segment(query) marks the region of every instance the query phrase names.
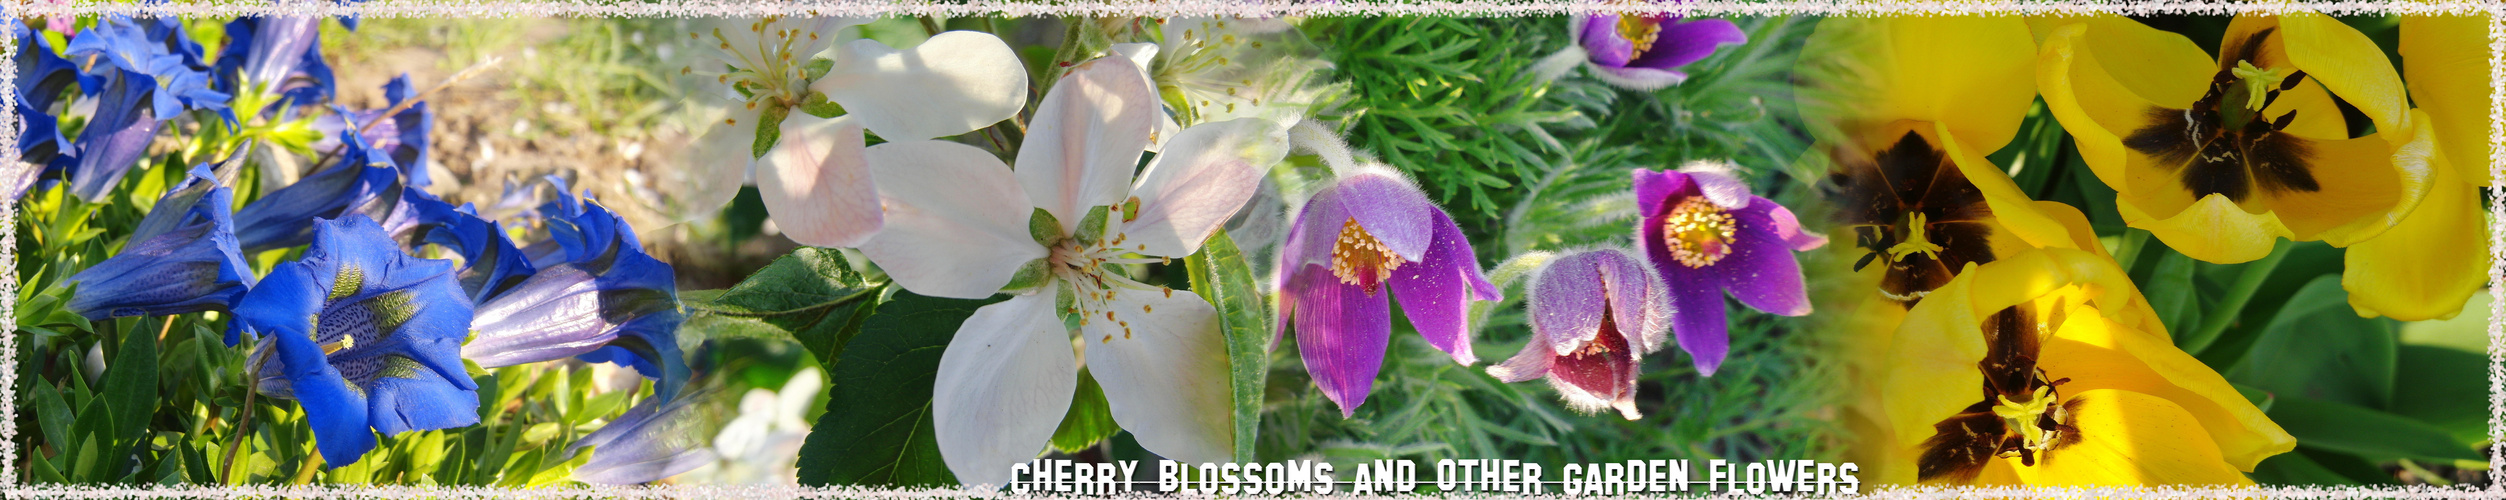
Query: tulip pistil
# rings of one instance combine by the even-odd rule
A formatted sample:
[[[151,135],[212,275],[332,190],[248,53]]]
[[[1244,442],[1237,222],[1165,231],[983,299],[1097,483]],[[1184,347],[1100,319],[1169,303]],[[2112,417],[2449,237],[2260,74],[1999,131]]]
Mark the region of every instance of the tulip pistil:
[[[1332,250],[1331,271],[1344,284],[1361,286],[1368,294],[1376,293],[1383,283],[1391,277],[1393,272],[1406,263],[1405,259],[1370,234],[1352,217],[1346,221]]]
[[[1684,266],[1698,268],[1712,265],[1731,253],[1737,223],[1723,208],[1700,196],[1688,198],[1673,209],[1663,222],[1664,243],[1675,260]]]

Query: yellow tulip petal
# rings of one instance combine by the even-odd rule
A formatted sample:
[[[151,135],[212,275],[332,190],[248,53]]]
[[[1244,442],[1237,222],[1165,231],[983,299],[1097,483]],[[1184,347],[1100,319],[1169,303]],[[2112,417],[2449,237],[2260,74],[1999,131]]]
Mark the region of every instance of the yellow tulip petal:
[[[1939,137],[1950,160],[1983,195],[1994,216],[1994,220],[2003,230],[1995,233],[2009,233],[2032,247],[2081,248],[2068,226],[2062,221],[2038,209],[2024,191],[2020,189],[2004,170],[1973,150],[1966,147],[1944,124],[1936,127],[1935,134]],[[1997,250],[1997,254],[2011,253]]]
[[[2312,172],[2322,189],[2315,192],[2276,195],[2270,205],[2300,240],[2319,239],[2339,248],[2375,237],[2397,224],[2420,203],[2432,184],[2434,174],[2431,162],[2437,151],[2428,119],[2411,120],[2414,130],[2400,133],[2381,133],[2346,141],[2316,142]],[[2388,142],[2396,136],[2409,137],[2409,142],[2398,144]],[[2426,117],[2424,113],[2413,111],[2411,116]]]
[[[2043,345],[2038,366],[2052,378],[2069,378],[2073,381],[2061,388],[2067,393],[2109,389],[2123,390],[2168,399],[2207,429],[2207,435],[2215,441],[2214,454],[2222,455],[2236,468],[2249,471],[2263,458],[2292,450],[2296,441],[2233,388],[2220,374],[2173,345],[2162,333],[2144,332],[2101,316],[2080,305]]]
[[[2153,313],[2124,273],[2109,259],[2080,250],[2053,248],[2007,255],[1993,263],[1968,267],[1949,283],[1929,294],[1909,312],[1896,330],[1885,359],[1890,367],[1879,386],[1888,418],[1900,443],[1921,443],[1936,432],[1932,425],[1976,402],[1983,379],[1976,365],[1987,353],[1981,319],[2004,309],[2076,287],[2072,291],[2096,303],[2097,313],[2131,327],[2163,332]]]
[[[2031,71],[2035,46],[2027,25],[2020,18],[2007,16],[1906,16],[1898,17],[1836,17],[1824,19],[1805,43],[1803,60],[1816,80],[1836,82],[1838,86],[1803,103],[1803,114],[1813,122],[1833,124],[1849,137],[1901,119],[1945,123],[1979,150],[1997,150],[2012,139],[2032,104],[2036,90]],[[1816,61],[1832,61],[1832,66],[1821,66]]]
[[[2377,130],[2389,133],[2410,129],[2409,102],[2400,75],[2373,41],[2355,29],[2333,18],[2310,12],[2297,12],[2278,17],[2280,36],[2289,59],[2340,98],[2354,106],[2375,122]],[[2408,136],[2393,138],[2407,142]]]
[[[2091,390],[2073,396],[2072,422],[2079,428],[2080,441],[2049,452],[2035,465],[2012,468],[2024,483],[2040,486],[2200,485],[2253,483],[2226,463],[2215,447],[2186,445],[2211,441],[2203,426],[2170,400],[2129,391],[2115,390]]]
[[[2057,221],[2065,227],[2074,244],[2072,248],[2078,248],[2102,258],[2112,259],[2098,239],[2084,214],[2076,208],[2060,202],[2044,200],[2030,202],[2036,209]]]
[[[2441,150],[2458,169],[2457,173],[2474,185],[2487,185],[2492,182],[2489,168],[2474,168],[2487,165],[2492,145],[2489,141],[2489,112],[2493,88],[2490,75],[2475,69],[2489,66],[2487,18],[2476,16],[2406,16],[2401,19],[2398,51],[2402,59],[2402,73],[2412,100],[2428,115]]]
[[[2175,181],[2164,172],[2146,169],[2126,170],[2136,156],[2122,144],[2123,137],[2149,124],[2155,108],[2186,108],[2203,96],[2211,72],[2209,57],[2183,36],[2160,32],[2126,19],[2061,25],[2047,34],[2035,72],[2048,108],[2075,140],[2082,157],[2100,179],[2121,192],[2132,192],[2137,186],[2163,186]],[[2111,72],[2098,54],[2119,59],[2119,64],[2151,62],[2146,68],[2135,66]]]
[[[2277,215],[2269,212],[2258,214],[2246,212],[2222,194],[2211,194],[2170,217],[2158,218],[2140,209],[2132,200],[2119,198],[2117,208],[2127,225],[2149,231],[2171,248],[2187,256],[2207,262],[2229,264],[2253,261],[2269,253],[2278,238],[2294,238],[2293,234],[2281,221]]]
[[[2257,67],[2276,71],[2283,75],[2291,74],[2296,68],[2288,56],[2284,45],[2285,29],[2279,16],[2260,14],[2248,14],[2235,17],[2223,33],[2216,65],[2211,71],[2217,71],[2237,67],[2236,61],[2246,61]]]
[[[2488,255],[2484,240],[2487,224],[2482,214],[2477,187],[2463,183],[2460,173],[2440,156],[2437,162],[2435,186],[2411,214],[2378,237],[2351,245],[2346,252],[2342,285],[2349,293],[2349,302],[2362,317],[2388,316],[2404,321],[2452,318],[2461,312],[2464,302],[2487,281]]]

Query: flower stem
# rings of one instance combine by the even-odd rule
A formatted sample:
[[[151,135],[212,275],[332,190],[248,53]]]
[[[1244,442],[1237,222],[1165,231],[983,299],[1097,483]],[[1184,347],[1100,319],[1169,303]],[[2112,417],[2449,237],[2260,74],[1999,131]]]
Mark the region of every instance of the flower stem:
[[[2207,312],[2199,328],[2181,339],[2180,345],[2187,353],[2198,355],[2215,341],[2228,326],[2241,316],[2242,309],[2258,290],[2262,283],[2286,257],[2295,245],[2290,242],[2283,242],[2275,246],[2272,252],[2261,259],[2248,264],[2221,302],[2220,307]]]
[[[245,436],[249,434],[254,398],[257,391],[258,372],[267,357],[260,357],[252,360],[244,374],[246,393],[235,428],[236,432],[230,440],[223,459],[220,476],[229,484],[237,484],[232,475],[232,470],[236,454],[245,440]]]

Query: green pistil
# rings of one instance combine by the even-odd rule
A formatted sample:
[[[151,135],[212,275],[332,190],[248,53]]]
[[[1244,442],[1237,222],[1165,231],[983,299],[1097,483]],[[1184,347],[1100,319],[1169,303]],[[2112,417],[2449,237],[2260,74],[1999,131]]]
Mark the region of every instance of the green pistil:
[[[2269,101],[2269,94],[2284,81],[2285,77],[2276,70],[2257,67],[2246,61],[2239,60],[2237,67],[2229,70],[2239,81],[2227,90],[2222,103],[2242,101],[2243,106],[2222,106],[2221,114],[2228,129],[2233,130],[2241,128],[2261,112]]]

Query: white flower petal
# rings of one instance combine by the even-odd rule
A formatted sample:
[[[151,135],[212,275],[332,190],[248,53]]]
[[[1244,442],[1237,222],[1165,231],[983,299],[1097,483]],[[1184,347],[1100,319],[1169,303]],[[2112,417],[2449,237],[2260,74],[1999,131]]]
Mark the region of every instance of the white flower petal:
[[[1055,301],[1050,294],[1032,294],[980,308],[961,325],[941,359],[933,390],[934,434],[945,462],[962,484],[1004,485],[1010,480],[1010,465],[1035,458],[1046,445],[1066,413],[1076,389],[1077,364],[1066,329],[1053,311]]]
[[[1144,150],[1153,153],[1161,151],[1165,144],[1178,134],[1182,126],[1175,121],[1172,115],[1163,111],[1163,95],[1158,91],[1154,76],[1149,73],[1153,63],[1161,53],[1159,45],[1152,43],[1119,43],[1113,45],[1108,49],[1110,53],[1129,59],[1142,71],[1142,81],[1150,85],[1150,95],[1160,97],[1161,110],[1158,114],[1158,121],[1151,135],[1150,143]]]
[[[1177,135],[1166,151],[1154,158],[1131,193],[1140,201],[1138,215],[1122,224],[1127,243],[1138,242],[1140,254],[1170,257],[1190,256],[1213,231],[1230,219],[1259,188],[1262,177],[1287,154],[1287,132],[1267,120],[1247,118],[1192,127]]]
[[[1168,293],[1118,288],[1109,304],[1114,321],[1103,321],[1105,312],[1088,311],[1097,316],[1082,326],[1082,342],[1087,353],[1091,373],[1103,388],[1113,417],[1122,428],[1131,432],[1143,448],[1160,456],[1184,462],[1224,462],[1232,456],[1232,405],[1227,352],[1215,309],[1195,293],[1180,291]]]
[[[1090,207],[1122,203],[1138,161],[1162,112],[1159,102],[1137,67],[1126,58],[1108,56],[1077,65],[1046,94],[1030,124],[1029,132],[1018,154],[1016,175],[1035,205],[1058,217],[1066,233],[1072,233]]]
[[[730,202],[747,181],[754,164],[753,149],[758,113],[735,106],[729,107],[691,103],[688,108],[693,124],[683,127],[672,125],[661,137],[677,136],[680,140],[694,139],[687,148],[681,149],[676,158],[651,171],[653,186],[665,199],[647,200],[655,208],[681,222],[708,218]]]
[[[987,152],[967,145],[937,141],[889,142],[866,150],[885,212],[886,227],[858,248],[906,289],[922,295],[956,298],[987,298],[1007,283],[1018,268],[1048,252],[1034,241],[1027,228],[1033,209],[1006,165]]]
[[[882,220],[878,195],[865,156],[863,127],[847,115],[827,120],[805,113],[793,113],[782,122],[780,140],[759,162],[756,182],[764,205],[783,234],[801,244],[824,247],[852,247],[860,245],[881,228]]]
[[[1023,108],[1027,95],[1028,81],[1024,67],[1013,50],[997,37],[980,32],[954,31],[940,33],[911,49],[897,50],[871,39],[850,42],[829,72],[810,86],[858,117],[868,129],[891,141],[916,140],[953,136],[973,131],[1011,117]]]

